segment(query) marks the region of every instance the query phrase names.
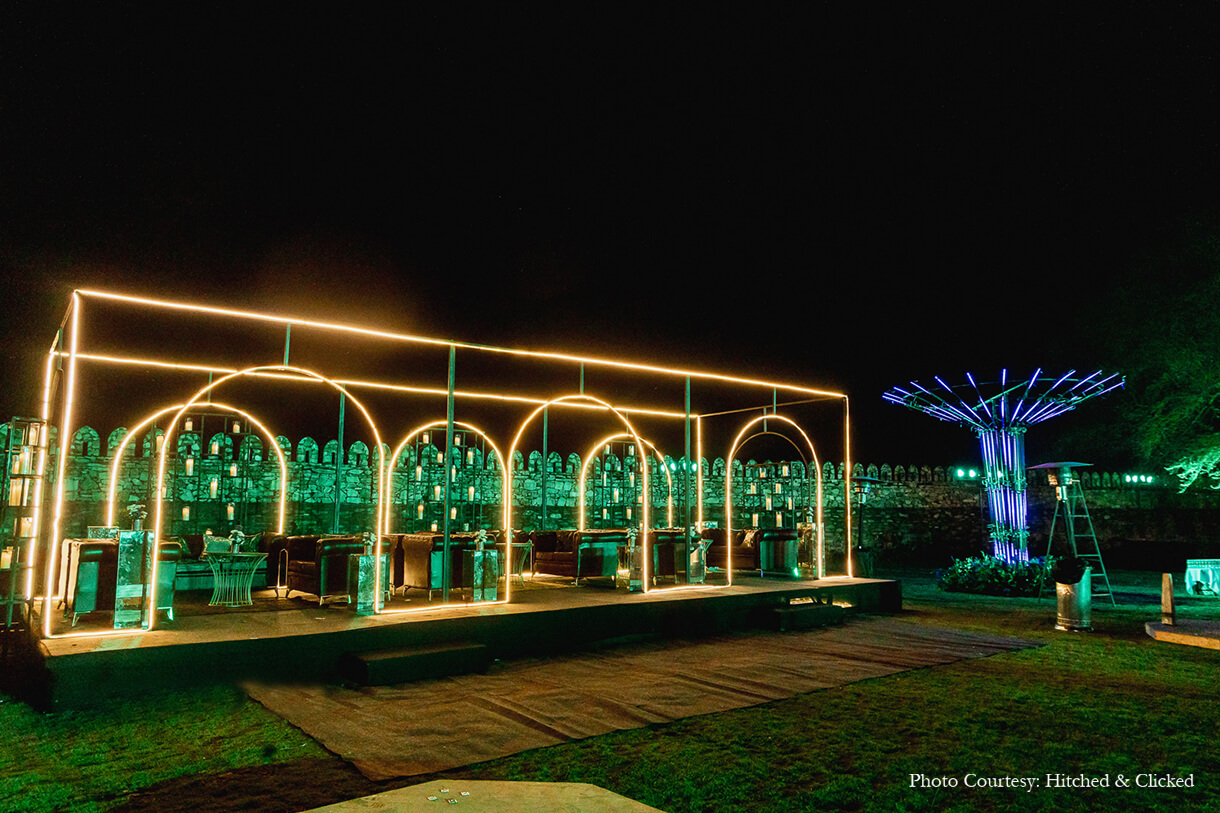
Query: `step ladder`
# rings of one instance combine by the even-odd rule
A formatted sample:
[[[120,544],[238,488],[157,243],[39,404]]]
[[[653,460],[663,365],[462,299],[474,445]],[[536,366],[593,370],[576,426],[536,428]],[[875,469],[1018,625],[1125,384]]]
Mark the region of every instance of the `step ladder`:
[[[3,493],[6,497],[0,517],[0,629],[8,630],[28,623],[33,586],[34,567],[33,554],[38,522],[38,509],[41,502],[47,450],[47,424],[43,420],[15,417],[9,422],[8,441],[5,456]]]
[[[1051,482],[1056,488],[1057,500],[1047,547],[1047,565],[1039,592],[1040,599],[1050,583],[1050,563],[1055,546],[1057,530],[1071,556],[1084,560],[1093,567],[1092,598],[1109,598],[1113,607],[1116,603],[1084,495],[1080,478],[1073,473],[1073,465],[1061,465],[1056,472],[1048,472]]]

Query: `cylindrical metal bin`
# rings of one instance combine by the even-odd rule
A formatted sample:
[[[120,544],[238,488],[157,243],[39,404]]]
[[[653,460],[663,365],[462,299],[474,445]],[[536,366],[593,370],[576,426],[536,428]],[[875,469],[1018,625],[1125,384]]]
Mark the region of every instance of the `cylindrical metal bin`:
[[[1075,584],[1056,583],[1057,603],[1057,618],[1056,629],[1070,631],[1091,631],[1091,567],[1085,567],[1080,581]]]

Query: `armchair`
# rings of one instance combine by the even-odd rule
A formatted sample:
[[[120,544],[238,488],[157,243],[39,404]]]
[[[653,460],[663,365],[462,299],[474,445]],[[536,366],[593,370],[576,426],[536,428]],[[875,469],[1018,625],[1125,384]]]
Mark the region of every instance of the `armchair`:
[[[317,596],[320,607],[327,598],[348,597],[347,584],[348,558],[351,553],[362,554],[365,550],[364,541],[354,537],[335,537],[299,536],[286,539],[287,569],[285,598],[289,596],[293,590]]]
[[[64,569],[61,584],[64,589],[64,616],[72,618],[72,626],[76,625],[80,615],[92,612],[115,612],[118,565],[118,543],[112,539],[69,539],[64,542]],[[181,554],[181,547],[175,542],[161,542],[158,553],[157,610],[165,610],[170,620],[174,619],[173,608],[177,567]]]

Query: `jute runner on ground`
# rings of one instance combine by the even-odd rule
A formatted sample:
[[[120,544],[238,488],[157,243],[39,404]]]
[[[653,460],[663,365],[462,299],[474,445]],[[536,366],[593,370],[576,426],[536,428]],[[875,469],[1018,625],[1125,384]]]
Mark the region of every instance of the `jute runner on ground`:
[[[841,627],[789,633],[752,632],[691,640],[668,640],[542,659],[525,659],[497,663],[486,673],[382,687],[351,689],[332,686],[284,686],[250,683],[244,687],[253,699],[291,722],[374,780],[434,772],[599,734],[748,706],[902,671],[1038,646],[1037,642],[926,626],[886,617],[853,619]]]

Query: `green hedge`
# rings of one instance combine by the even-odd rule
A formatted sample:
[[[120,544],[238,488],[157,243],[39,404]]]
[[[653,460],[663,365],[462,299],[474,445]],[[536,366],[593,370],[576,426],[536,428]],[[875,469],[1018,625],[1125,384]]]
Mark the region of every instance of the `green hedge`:
[[[1041,560],[1010,564],[990,556],[954,560],[950,567],[937,573],[938,585],[944,591],[1001,596],[1037,596],[1045,565]]]

